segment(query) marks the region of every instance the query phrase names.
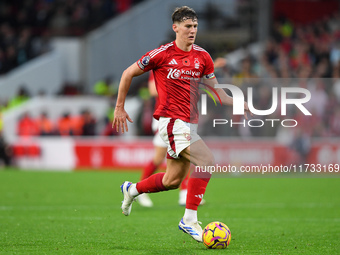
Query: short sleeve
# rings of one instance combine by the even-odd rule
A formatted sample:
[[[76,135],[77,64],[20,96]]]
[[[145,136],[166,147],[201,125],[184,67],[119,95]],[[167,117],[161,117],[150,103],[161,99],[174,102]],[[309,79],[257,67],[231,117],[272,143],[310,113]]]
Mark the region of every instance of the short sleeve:
[[[148,52],[144,55],[136,62],[139,68],[145,72],[147,72],[156,68],[161,63],[163,58],[163,54],[156,54],[158,49],[156,49],[149,52]]]
[[[214,69],[214,64],[212,59],[210,55],[208,54],[210,53],[206,53],[205,56],[205,66],[203,74],[203,78],[208,79],[210,79],[215,78]]]

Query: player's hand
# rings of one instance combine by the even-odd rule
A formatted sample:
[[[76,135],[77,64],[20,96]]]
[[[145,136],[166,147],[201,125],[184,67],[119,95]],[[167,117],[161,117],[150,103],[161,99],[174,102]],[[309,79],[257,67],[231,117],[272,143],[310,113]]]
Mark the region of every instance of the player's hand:
[[[128,132],[128,129],[127,120],[132,123],[133,123],[133,121],[129,116],[123,107],[116,107],[114,113],[114,119],[112,124],[112,128],[116,128],[116,131],[119,132],[119,127],[120,127],[123,134],[125,131]]]
[[[252,114],[254,113],[250,112],[247,102],[244,102],[244,115],[246,120],[248,120],[248,111],[252,117],[254,115]]]

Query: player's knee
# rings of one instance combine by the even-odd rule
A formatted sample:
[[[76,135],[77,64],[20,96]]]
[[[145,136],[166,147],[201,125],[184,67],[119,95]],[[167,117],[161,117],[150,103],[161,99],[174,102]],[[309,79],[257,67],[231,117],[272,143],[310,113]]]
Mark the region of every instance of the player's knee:
[[[179,179],[174,179],[172,180],[167,180],[163,182],[163,184],[168,190],[180,188],[179,187],[181,183],[181,180]]]

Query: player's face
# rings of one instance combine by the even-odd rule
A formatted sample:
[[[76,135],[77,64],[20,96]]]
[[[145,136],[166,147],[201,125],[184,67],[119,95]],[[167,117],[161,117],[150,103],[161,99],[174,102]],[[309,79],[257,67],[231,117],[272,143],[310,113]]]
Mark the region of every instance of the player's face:
[[[190,45],[194,43],[196,37],[198,24],[197,20],[187,19],[179,23],[175,23],[173,28],[177,35],[176,38],[188,45]]]

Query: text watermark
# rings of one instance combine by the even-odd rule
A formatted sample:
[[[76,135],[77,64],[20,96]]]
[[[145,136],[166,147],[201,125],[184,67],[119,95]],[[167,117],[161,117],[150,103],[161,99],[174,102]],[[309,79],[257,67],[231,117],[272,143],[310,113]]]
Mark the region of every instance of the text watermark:
[[[297,164],[283,165],[273,165],[269,164],[253,165],[252,166],[246,165],[237,166],[233,165],[221,165],[217,164],[214,166],[195,166],[195,172],[200,173],[212,173],[210,174],[217,173],[259,173],[263,174],[270,173],[340,173],[340,164],[303,164],[295,165]]]

